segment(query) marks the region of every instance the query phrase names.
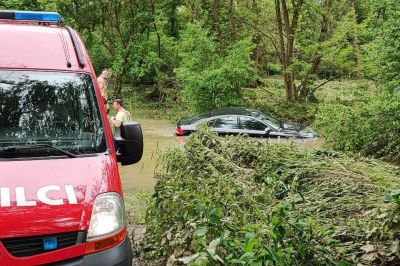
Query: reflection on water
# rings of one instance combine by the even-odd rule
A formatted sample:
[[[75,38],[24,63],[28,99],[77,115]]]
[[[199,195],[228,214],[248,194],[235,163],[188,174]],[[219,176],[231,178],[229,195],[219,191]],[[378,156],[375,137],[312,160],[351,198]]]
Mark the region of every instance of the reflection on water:
[[[123,190],[126,192],[131,192],[140,189],[153,189],[156,182],[154,178],[154,173],[157,161],[157,152],[170,146],[178,144],[177,138],[174,134],[175,126],[167,121],[151,119],[139,119],[138,121],[141,125],[144,137],[144,149],[143,156],[140,162],[134,165],[124,166],[119,165],[120,177],[121,175]]]
[[[141,125],[144,137],[144,150],[143,157],[139,163],[133,165],[125,166],[118,165],[122,181],[123,190],[126,192],[132,192],[139,189],[147,189],[152,190],[156,182],[154,178],[154,173],[157,161],[157,152],[171,146],[178,146],[179,143],[184,142],[184,138],[174,136],[175,125],[165,120],[145,119],[139,119],[138,121]],[[313,149],[319,148],[321,145],[321,139],[311,140],[306,140],[298,139],[300,140],[274,139],[264,139],[272,143],[288,144],[292,142],[299,146],[300,148]]]

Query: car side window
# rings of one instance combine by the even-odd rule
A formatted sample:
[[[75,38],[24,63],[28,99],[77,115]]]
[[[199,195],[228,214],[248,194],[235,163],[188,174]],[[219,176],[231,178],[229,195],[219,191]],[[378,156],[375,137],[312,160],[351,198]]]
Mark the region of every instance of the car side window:
[[[207,123],[207,124],[209,127],[213,127],[214,123],[215,123],[216,119],[211,119],[213,120],[209,120]]]
[[[215,122],[213,127],[215,128],[232,129],[237,129],[239,128],[238,124],[238,120],[236,116],[229,116],[225,117],[217,118]]]
[[[240,117],[240,123],[241,129],[250,130],[264,131],[267,127],[267,125],[253,118],[249,117]]]

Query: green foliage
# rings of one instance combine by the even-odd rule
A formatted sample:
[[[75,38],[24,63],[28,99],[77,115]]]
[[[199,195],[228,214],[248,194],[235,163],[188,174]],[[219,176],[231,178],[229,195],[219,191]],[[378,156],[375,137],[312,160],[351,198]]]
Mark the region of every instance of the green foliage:
[[[394,203],[395,206],[389,214],[385,217],[386,221],[386,223],[392,227],[396,227],[400,226],[400,189],[396,190],[391,192],[392,193],[387,193],[386,196],[387,201],[390,202]],[[400,249],[400,246],[397,246],[397,250],[399,253]]]
[[[318,108],[318,104],[306,102],[296,103],[291,104],[286,101],[274,101],[268,105],[264,104],[265,105],[255,106],[255,107],[264,112],[272,115],[287,122],[294,122],[303,124],[310,125],[314,122],[315,118]]]
[[[206,1],[190,0],[186,1],[174,0],[152,1],[139,0],[134,2],[126,0],[111,1],[71,0],[62,1],[40,0],[31,1],[23,0],[3,0],[0,4],[1,9],[59,11],[64,19],[64,24],[74,26],[82,35],[97,73],[106,68],[112,68],[110,88],[116,90],[117,95],[121,93],[122,83],[130,84],[131,91],[150,85],[157,87],[160,95],[170,92],[165,88],[181,88],[182,92],[176,100],[194,111],[199,111],[221,106],[244,105],[240,89],[247,86],[258,86],[265,75],[282,74],[280,58],[279,38],[276,29],[275,5],[270,1],[251,0],[237,1]],[[322,1],[305,0],[301,9],[298,24],[294,34],[295,42],[292,61],[287,70],[294,73],[297,87],[302,79],[310,90],[319,78],[327,78],[340,75],[363,75],[379,81],[391,89],[399,87],[398,44],[397,40],[399,7],[396,0]],[[288,2],[289,13],[293,12],[292,3]],[[326,35],[322,31],[323,25],[327,27]],[[312,70],[315,65],[318,71]]]
[[[110,62],[112,62],[112,59],[106,48],[101,44],[101,37],[100,35],[96,33],[90,32],[87,30],[83,30],[81,33],[82,35],[85,40],[85,45],[89,48],[88,51],[91,61],[96,72],[97,73],[101,73],[103,69],[110,68]]]
[[[274,78],[263,79],[263,84],[257,88],[250,88],[242,89],[242,94],[244,98],[246,107],[251,107],[262,111],[285,121],[289,121],[296,122],[308,125],[312,125],[318,112],[320,105],[335,104],[339,103],[347,106],[352,105],[360,101],[367,101],[377,95],[379,91],[372,82],[365,80],[352,80],[332,81],[316,92],[316,96],[320,102],[311,102],[291,103],[287,102],[284,94],[284,90],[281,85],[281,80]],[[319,83],[325,82],[322,79]]]
[[[146,211],[151,199],[151,191],[149,191],[141,189],[134,192],[124,194],[124,198],[128,223],[132,225],[139,224],[143,224],[145,220]]]
[[[0,2],[0,8],[4,9],[13,10],[11,9],[20,10],[40,10],[40,3],[38,3],[42,1],[32,0],[4,0]]]
[[[359,152],[363,154],[400,162],[400,94],[384,94],[379,97],[369,98],[362,102],[356,103],[352,106],[346,106],[339,104],[332,104],[321,107],[317,119],[316,124],[322,131],[327,145],[335,149],[344,151]]]
[[[356,52],[354,36],[358,33],[358,27],[353,19],[353,13],[351,8],[337,24],[335,31],[332,33],[332,37],[322,45],[322,52],[324,55],[320,73],[329,76],[339,76],[345,73],[348,74],[353,74],[357,72],[359,67],[356,60]]]
[[[394,204],[385,201],[385,193],[400,185],[398,169],[372,161],[354,159],[334,153],[321,151],[307,152],[288,145],[274,145],[244,137],[219,138],[206,129],[202,129],[187,140],[184,147],[171,150],[163,154],[155,193],[146,218],[147,233],[145,242],[138,249],[150,261],[156,258],[192,265],[308,265],[346,265],[359,263],[389,263],[398,259],[398,253],[391,251],[391,244],[395,242],[390,224],[382,217],[393,214]],[[373,251],[363,251],[366,245],[373,245]]]
[[[248,40],[242,40],[235,43],[230,46],[220,55],[218,51],[220,48],[204,27],[200,24],[189,24],[187,28],[181,35],[182,40],[179,45],[179,54],[181,62],[180,66],[175,71],[178,79],[182,84],[182,90],[183,102],[197,111],[205,111],[216,107],[237,106],[241,104],[240,88],[251,80],[253,72],[250,56],[251,45]]]
[[[364,23],[365,29],[363,33],[363,38],[366,40],[363,46],[364,54],[364,67],[366,75],[367,75],[373,79],[378,80],[392,90],[395,88],[400,86],[400,80],[399,76],[400,70],[400,65],[399,61],[400,57],[400,47],[399,36],[400,26],[398,22],[398,18],[400,14],[400,7],[397,0],[368,0],[369,10],[368,17]]]

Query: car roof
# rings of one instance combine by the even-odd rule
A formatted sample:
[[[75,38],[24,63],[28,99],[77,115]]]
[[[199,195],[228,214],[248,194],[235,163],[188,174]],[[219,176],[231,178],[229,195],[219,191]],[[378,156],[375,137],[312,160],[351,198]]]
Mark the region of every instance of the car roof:
[[[83,56],[85,62],[84,66],[80,65],[77,57],[71,37],[66,28],[54,25],[41,25],[24,23],[0,22],[0,34],[1,38],[0,47],[0,69],[40,69],[91,72],[91,66],[89,62],[87,53],[81,40],[78,36],[76,43],[80,46]],[[72,67],[67,67],[67,56],[68,57]]]
[[[215,109],[211,111],[200,114],[196,116],[188,117],[182,117],[178,122],[179,125],[187,125],[191,124],[196,123],[205,119],[208,119],[221,116],[230,115],[238,115],[255,117],[259,117],[262,113],[260,113],[260,111],[253,109],[247,108],[233,107],[229,107],[227,108],[223,108]]]
[[[256,110],[247,108],[234,107],[231,107],[227,108],[222,108],[213,110],[209,112],[211,118],[211,116],[212,116],[231,115],[236,115],[255,116],[259,116],[260,114],[260,112]]]

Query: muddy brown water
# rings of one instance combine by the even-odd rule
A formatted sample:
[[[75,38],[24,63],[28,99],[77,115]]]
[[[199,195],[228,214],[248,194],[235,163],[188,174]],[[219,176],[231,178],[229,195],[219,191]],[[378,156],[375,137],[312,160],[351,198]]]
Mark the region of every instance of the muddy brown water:
[[[138,121],[141,125],[144,139],[144,147],[143,156],[140,162],[134,165],[124,166],[119,165],[119,169],[122,182],[122,187],[125,192],[133,192],[139,189],[152,190],[156,182],[154,178],[154,174],[157,162],[157,154],[160,150],[165,149],[171,146],[178,145],[178,138],[174,134],[175,126],[166,120],[146,119],[138,119]]]
[[[183,143],[185,138],[174,136],[175,125],[166,120],[148,119],[138,119],[138,121],[141,125],[144,138],[144,149],[143,156],[140,162],[136,164],[128,166],[123,166],[119,165],[120,177],[121,175],[123,190],[126,192],[134,192],[141,189],[148,190],[152,190],[156,184],[156,180],[154,177],[155,170],[157,162],[157,153],[162,150],[171,147],[178,146],[183,140]],[[321,145],[321,139],[313,140],[295,140],[275,139],[265,140],[274,143],[281,143],[286,144],[293,142],[299,146],[304,148],[311,149],[319,148]]]

